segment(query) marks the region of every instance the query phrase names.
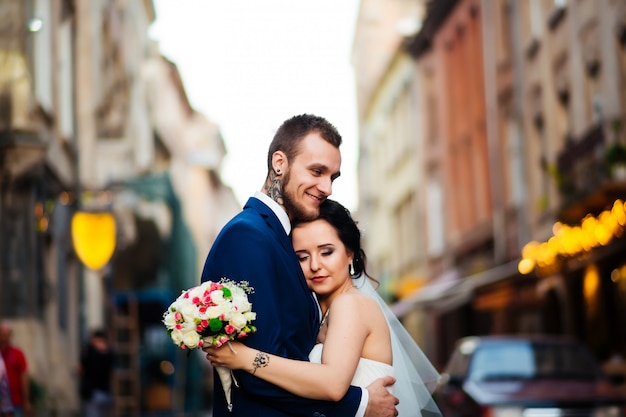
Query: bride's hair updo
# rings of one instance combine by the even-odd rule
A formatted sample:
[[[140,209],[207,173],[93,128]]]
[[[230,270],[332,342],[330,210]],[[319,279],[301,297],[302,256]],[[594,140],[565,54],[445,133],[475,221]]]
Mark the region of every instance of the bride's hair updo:
[[[352,217],[349,210],[339,203],[330,199],[326,199],[320,206],[320,211],[318,216],[310,221],[323,220],[327,222],[337,231],[339,238],[347,249],[353,253],[353,266],[354,270],[351,276],[356,278],[363,274],[371,278],[366,271],[366,256],[361,246],[361,233],[356,222]],[[292,228],[294,228],[301,224],[308,223],[308,221],[295,221]]]

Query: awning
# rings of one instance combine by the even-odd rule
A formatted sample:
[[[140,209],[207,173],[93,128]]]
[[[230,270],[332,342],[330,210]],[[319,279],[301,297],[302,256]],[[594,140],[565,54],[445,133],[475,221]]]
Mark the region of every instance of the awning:
[[[460,276],[457,270],[453,269],[448,271],[433,279],[426,285],[415,291],[414,294],[400,301],[391,307],[391,310],[399,317],[404,315],[416,305],[427,303],[441,298],[444,293],[460,283]]]
[[[519,261],[516,260],[482,272],[461,278],[456,270],[449,271],[436,278],[430,283],[415,292],[415,294],[391,306],[391,309],[397,317],[402,317],[415,307],[420,306],[426,308],[432,308],[442,312],[450,311],[470,301],[476,289],[519,275],[517,267]]]

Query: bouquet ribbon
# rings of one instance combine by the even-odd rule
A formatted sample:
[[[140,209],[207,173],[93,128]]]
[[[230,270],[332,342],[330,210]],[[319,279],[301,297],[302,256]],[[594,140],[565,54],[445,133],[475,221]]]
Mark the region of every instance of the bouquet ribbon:
[[[232,412],[233,407],[231,397],[232,385],[238,386],[237,382],[233,375],[231,370],[228,368],[220,366],[215,367],[215,368],[221,381],[227,403],[228,412]]]
[[[233,383],[238,388],[238,383],[233,374],[231,369],[224,367],[220,366],[216,366],[215,369],[221,381],[227,403],[228,412],[232,412],[233,407],[231,397]],[[228,342],[228,346],[236,355],[236,352]]]

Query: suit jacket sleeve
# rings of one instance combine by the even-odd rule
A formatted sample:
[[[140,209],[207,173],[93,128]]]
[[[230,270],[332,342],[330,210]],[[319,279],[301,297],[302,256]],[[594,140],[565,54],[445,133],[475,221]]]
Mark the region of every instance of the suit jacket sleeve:
[[[252,210],[245,210],[224,228],[216,240],[207,258],[202,275],[202,281],[217,281],[222,277],[240,281],[248,281],[254,289],[254,293],[248,296],[257,315],[255,323],[258,331],[241,340],[252,348],[293,359],[308,360],[308,355],[313,346],[317,332],[318,320],[317,306],[310,291],[307,287],[299,264],[288,237],[276,219],[275,225]],[[345,397],[338,402],[314,400],[299,397],[243,371],[234,371],[241,391],[246,395],[291,415],[311,416],[316,412],[329,416],[355,416],[361,397],[361,388],[351,387]]]

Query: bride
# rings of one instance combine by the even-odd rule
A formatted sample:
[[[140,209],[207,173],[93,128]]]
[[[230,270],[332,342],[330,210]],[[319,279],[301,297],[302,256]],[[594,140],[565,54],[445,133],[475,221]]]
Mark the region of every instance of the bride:
[[[397,408],[400,417],[441,415],[431,396],[439,375],[419,347],[376,292],[365,269],[366,258],[360,242],[361,233],[348,210],[334,200],[326,200],[320,207],[320,214],[315,220],[293,223],[292,242],[309,287],[317,296],[322,314],[317,341],[309,356],[311,362],[288,359],[256,350],[238,342],[230,342],[231,349],[205,349],[212,365],[244,370],[299,396],[313,399],[340,400],[351,385],[365,387],[380,376],[393,375],[397,380],[391,389],[400,402]]]

